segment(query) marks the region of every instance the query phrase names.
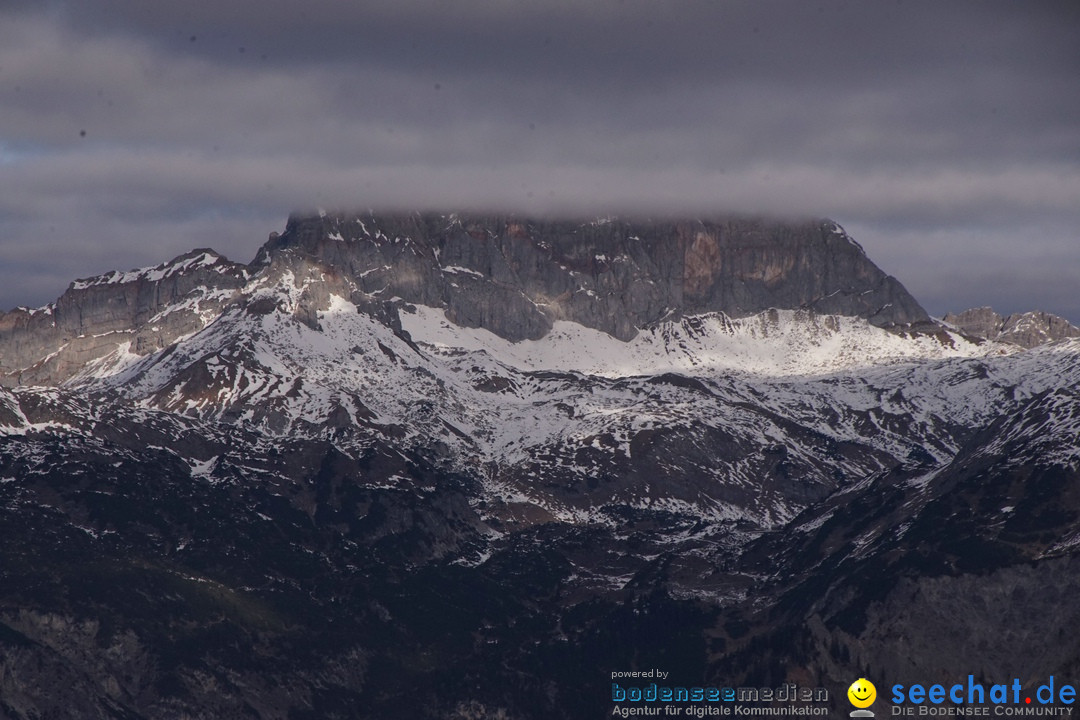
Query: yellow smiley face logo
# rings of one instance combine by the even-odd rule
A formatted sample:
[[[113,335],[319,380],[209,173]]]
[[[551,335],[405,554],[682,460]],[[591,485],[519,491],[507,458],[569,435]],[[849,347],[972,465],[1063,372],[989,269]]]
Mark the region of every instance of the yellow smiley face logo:
[[[872,683],[864,678],[860,678],[853,683],[849,688],[847,693],[850,703],[857,708],[867,708],[876,700],[876,688]]]

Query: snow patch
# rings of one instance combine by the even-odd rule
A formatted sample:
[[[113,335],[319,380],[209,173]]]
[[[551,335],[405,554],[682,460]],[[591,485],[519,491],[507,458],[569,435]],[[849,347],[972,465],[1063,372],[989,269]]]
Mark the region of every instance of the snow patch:
[[[116,271],[92,278],[76,280],[70,287],[74,290],[81,290],[100,285],[115,284],[125,284],[143,280],[152,282],[161,280],[172,275],[199,267],[213,265],[222,259],[220,255],[207,251],[186,259],[178,261],[173,261],[152,267],[131,270],[126,272]]]
[[[441,351],[483,352],[505,364],[527,372],[544,371],[580,372],[587,375],[614,378],[673,373],[701,376],[735,372],[772,377],[817,375],[882,364],[938,358],[981,356],[1001,349],[996,345],[977,345],[950,333],[951,346],[929,336],[901,337],[873,326],[861,318],[816,315],[802,311],[776,311],[736,320],[719,313],[687,317],[677,321],[666,321],[641,331],[628,343],[600,331],[567,321],[556,321],[551,331],[541,339],[512,343],[482,328],[463,328],[447,321],[443,310],[419,305],[416,312],[402,317],[403,327],[415,341]]]

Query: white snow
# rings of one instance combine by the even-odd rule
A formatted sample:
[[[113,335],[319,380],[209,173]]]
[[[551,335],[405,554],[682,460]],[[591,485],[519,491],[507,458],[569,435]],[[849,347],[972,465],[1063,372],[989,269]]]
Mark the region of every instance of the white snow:
[[[218,456],[214,456],[205,461],[189,460],[191,476],[206,479],[212,479],[211,473],[214,465],[217,462]]]
[[[141,280],[152,281],[160,280],[171,275],[198,267],[213,265],[221,259],[219,255],[209,252],[205,252],[181,261],[164,263],[158,266],[131,270],[126,272],[114,271],[100,276],[74,281],[71,288],[75,290],[82,290],[93,286],[107,284],[125,284]]]
[[[902,338],[854,317],[819,316],[797,311],[775,311],[775,322],[768,313],[735,321],[720,313],[685,318],[677,322],[664,322],[642,331],[628,343],[600,331],[567,321],[555,321],[553,330],[541,339],[511,343],[484,329],[463,328],[450,323],[441,309],[418,306],[416,312],[402,315],[402,325],[414,340],[438,350],[482,351],[504,364],[522,371],[552,370],[613,378],[661,374],[671,372],[702,376],[738,372],[770,377],[819,375],[844,370],[889,363],[951,357],[973,357],[1009,350],[994,344],[975,345],[951,333],[952,348],[931,337]]]
[[[442,271],[447,273],[466,274],[481,278],[486,277],[481,273],[472,269],[460,266],[442,266]]]

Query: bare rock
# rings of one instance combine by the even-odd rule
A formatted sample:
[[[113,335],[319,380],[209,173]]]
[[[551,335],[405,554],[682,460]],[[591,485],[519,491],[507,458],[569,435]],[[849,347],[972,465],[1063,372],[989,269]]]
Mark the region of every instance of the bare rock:
[[[1067,338],[1080,337],[1080,328],[1074,326],[1065,319],[1049,313],[1038,311],[1012,314],[1006,317],[1001,316],[988,307],[982,307],[964,311],[958,314],[948,313],[942,320],[968,335],[987,340],[1011,343],[1026,348],[1030,348]]]

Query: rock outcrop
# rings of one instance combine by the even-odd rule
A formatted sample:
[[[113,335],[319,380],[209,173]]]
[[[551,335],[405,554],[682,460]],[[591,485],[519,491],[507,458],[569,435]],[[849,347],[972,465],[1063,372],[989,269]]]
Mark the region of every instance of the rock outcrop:
[[[482,327],[513,341],[543,337],[556,320],[569,320],[628,341],[650,323],[685,314],[721,311],[732,317],[744,317],[772,308],[809,309],[822,313],[863,317],[879,327],[931,326],[930,317],[896,279],[879,270],[838,224],[823,219],[796,223],[740,218],[715,220],[655,221],[606,220],[589,222],[529,219],[495,215],[473,216],[427,214],[378,215],[369,214],[293,215],[284,233],[268,241],[255,262],[268,263],[283,252],[296,252],[353,278],[363,294],[445,308],[449,320],[466,327]]]
[[[231,262],[211,249],[196,249],[155,267],[103,275],[74,281],[56,302],[36,310],[21,308],[0,315],[0,385],[54,385],[71,377],[97,359],[114,352],[120,347],[138,357],[167,347],[181,337],[203,328],[250,278],[245,265]]]
[[[989,306],[966,310],[958,314],[947,313],[943,320],[965,334],[981,339],[1011,343],[1026,348],[1030,348],[1050,342],[1067,338],[1080,337],[1080,328],[1074,326],[1065,319],[1049,313],[1037,311],[1033,312],[1017,313],[1004,317],[995,312]]]

